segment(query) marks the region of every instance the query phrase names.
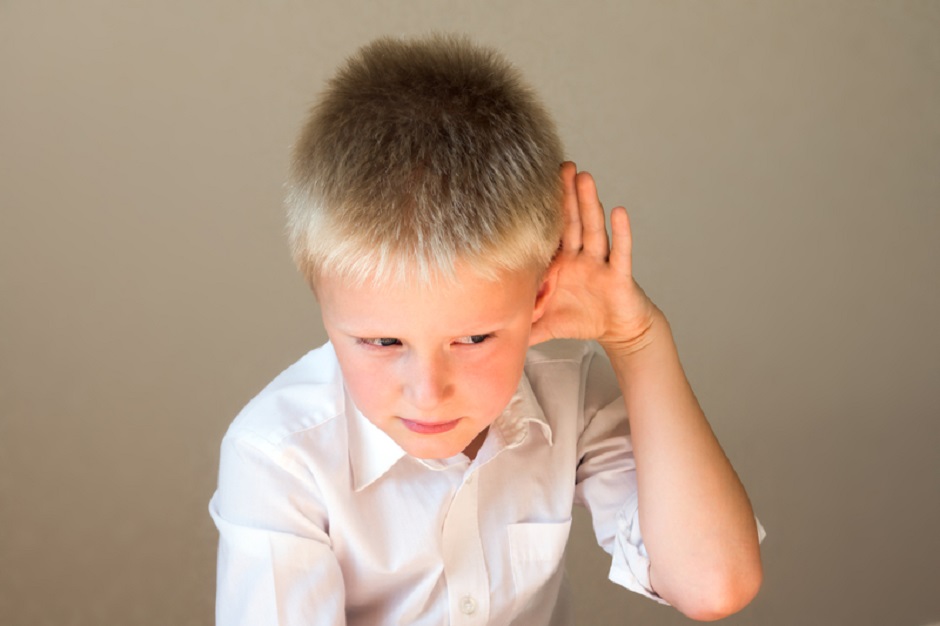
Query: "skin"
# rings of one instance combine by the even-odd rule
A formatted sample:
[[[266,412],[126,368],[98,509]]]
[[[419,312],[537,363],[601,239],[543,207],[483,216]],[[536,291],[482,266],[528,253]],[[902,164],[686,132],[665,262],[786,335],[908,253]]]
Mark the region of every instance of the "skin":
[[[563,164],[565,226],[561,250],[551,270],[556,273],[554,294],[530,336],[533,343],[558,336],[598,340],[612,363],[628,412],[637,470],[640,521],[651,562],[650,579],[656,592],[689,617],[701,620],[716,620],[742,609],[756,594],[763,578],[755,519],[746,492],[714,435],[683,371],[671,330],[663,313],[655,306],[632,277],[632,239],[627,210],[618,206],[611,211],[612,237],[609,241],[603,213],[593,178],[570,163]]]
[[[504,411],[520,380],[533,324],[541,317],[548,292],[546,282],[540,283],[534,271],[507,272],[497,281],[483,279],[464,267],[458,267],[455,281],[425,285],[405,283],[352,286],[335,277],[321,277],[316,286],[325,328],[335,349],[350,396],[363,414],[411,455],[420,458],[447,458],[463,452],[473,459],[489,425]],[[453,424],[446,432],[414,432],[418,430],[433,430]]]
[[[761,584],[762,570],[754,516],[746,492],[715,437],[684,374],[668,321],[633,279],[631,258],[632,240],[627,210],[618,206],[611,211],[612,238],[608,238],[604,212],[592,177],[569,162],[563,165],[565,228],[559,253],[541,280],[529,272],[506,273],[497,283],[483,280],[461,267],[455,282],[427,287],[411,285],[346,286],[338,279],[321,277],[316,288],[326,328],[336,350],[352,398],[367,417],[415,457],[444,458],[461,452],[474,457],[488,427],[508,402],[520,378],[527,347],[551,338],[597,339],[611,361],[627,407],[637,469],[640,521],[651,562],[650,580],[657,593],[689,617],[700,620],[716,620],[740,610],[755,596]],[[416,433],[407,420],[421,421],[429,429],[440,423],[452,424],[445,433]]]

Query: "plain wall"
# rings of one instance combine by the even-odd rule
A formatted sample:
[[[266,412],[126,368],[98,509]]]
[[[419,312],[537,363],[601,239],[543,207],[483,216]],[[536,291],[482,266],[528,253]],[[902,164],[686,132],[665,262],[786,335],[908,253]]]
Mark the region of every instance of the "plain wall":
[[[325,339],[314,301],[290,263],[283,235],[282,189],[289,149],[305,112],[338,62],[377,35],[459,31],[501,49],[522,69],[556,116],[569,156],[596,175],[605,205],[626,204],[633,218],[637,278],[671,320],[689,378],[770,535],[764,544],[765,584],[757,600],[727,624],[920,626],[940,616],[940,3],[848,1],[712,2],[363,1],[169,2],[0,0],[0,623],[7,625],[198,625],[212,623],[216,533],[205,508],[215,486],[220,438],[237,411],[278,372]],[[581,624],[684,624],[689,620],[606,582],[607,565],[581,515],[568,552]]]

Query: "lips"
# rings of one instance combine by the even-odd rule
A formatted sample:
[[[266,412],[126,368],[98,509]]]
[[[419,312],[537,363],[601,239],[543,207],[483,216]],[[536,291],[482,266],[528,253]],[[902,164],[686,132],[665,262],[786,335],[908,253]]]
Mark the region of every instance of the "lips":
[[[411,431],[420,434],[438,434],[450,431],[458,425],[459,419],[445,422],[426,422],[410,420],[401,418],[402,424]]]

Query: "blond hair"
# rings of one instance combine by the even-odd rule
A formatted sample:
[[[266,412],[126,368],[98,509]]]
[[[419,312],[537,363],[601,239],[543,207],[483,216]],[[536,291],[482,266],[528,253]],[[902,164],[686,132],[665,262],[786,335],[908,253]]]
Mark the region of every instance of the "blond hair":
[[[382,38],[363,47],[340,68],[313,109],[296,145],[288,185],[288,232],[293,258],[312,286],[325,272],[354,281],[379,280],[430,280],[436,277],[453,277],[458,263],[466,263],[481,276],[496,279],[502,270],[545,269],[556,251],[562,227],[559,169],[563,153],[553,121],[516,70],[495,51],[474,45],[462,37],[437,35],[413,40]]]

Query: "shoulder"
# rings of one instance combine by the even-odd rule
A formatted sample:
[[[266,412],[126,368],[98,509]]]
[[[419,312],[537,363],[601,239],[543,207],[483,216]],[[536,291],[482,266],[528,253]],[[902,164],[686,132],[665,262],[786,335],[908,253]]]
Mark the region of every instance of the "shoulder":
[[[537,368],[542,365],[556,363],[580,364],[594,352],[591,343],[586,341],[567,339],[558,339],[534,345],[527,351],[526,368],[533,367]]]
[[[529,348],[524,373],[543,407],[546,401],[556,401],[560,394],[577,394],[584,409],[591,412],[617,398],[620,394],[616,379],[607,357],[595,342],[563,339],[546,342]]]
[[[594,370],[606,363],[606,357],[600,349],[594,342],[580,340],[562,339],[542,343],[530,348],[527,354],[525,368],[526,375],[531,380],[545,378],[552,379],[576,377],[582,381],[589,376],[589,371]]]
[[[343,383],[339,365],[330,343],[309,352],[278,375],[242,409],[230,426],[225,436],[226,440],[247,440],[263,447],[280,447],[297,436],[314,430],[334,428],[345,414],[345,400]]]
[[[545,342],[529,348],[524,368],[524,374],[538,402],[544,406],[556,402],[562,397],[577,396],[585,378],[585,364],[590,358],[590,343],[583,341],[563,339]]]

